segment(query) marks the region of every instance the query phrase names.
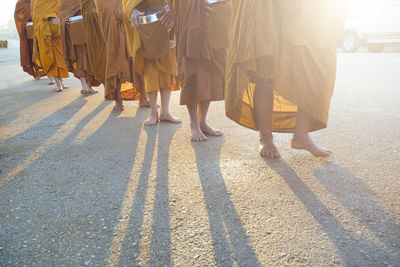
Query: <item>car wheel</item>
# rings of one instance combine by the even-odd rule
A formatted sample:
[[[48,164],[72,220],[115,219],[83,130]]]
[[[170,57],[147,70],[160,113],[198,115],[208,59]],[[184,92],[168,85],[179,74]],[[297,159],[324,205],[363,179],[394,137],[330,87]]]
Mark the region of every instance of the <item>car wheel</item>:
[[[384,49],[384,45],[382,44],[371,44],[369,45],[368,46],[368,51],[372,53],[379,53],[383,51]]]
[[[360,42],[357,35],[354,33],[346,33],[342,36],[341,43],[341,47],[345,53],[352,53],[356,52],[359,48],[360,46]]]

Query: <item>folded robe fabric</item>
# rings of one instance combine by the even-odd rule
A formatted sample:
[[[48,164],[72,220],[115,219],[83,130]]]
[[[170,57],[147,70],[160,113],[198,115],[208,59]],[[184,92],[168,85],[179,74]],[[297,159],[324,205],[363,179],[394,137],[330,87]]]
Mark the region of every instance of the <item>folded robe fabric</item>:
[[[105,55],[106,60],[105,77],[105,99],[115,99],[115,91],[121,83],[122,85],[120,89],[122,99],[127,100],[139,100],[143,91],[142,87],[138,86],[134,87],[135,79],[135,75],[132,56],[127,45],[124,24],[124,18],[122,14],[122,7],[121,0],[97,0],[96,4],[100,21],[100,24],[106,48]]]
[[[175,23],[174,28],[176,36],[177,46],[177,56],[179,75],[179,81],[181,85],[181,90],[180,105],[187,105],[204,101],[216,101],[224,99],[225,69],[226,63],[226,49],[222,44],[228,40],[221,39],[211,43],[209,37],[217,34],[213,32],[209,34],[207,24],[206,5],[205,1],[189,0],[172,0],[170,2],[175,18]],[[212,15],[214,21],[218,20],[220,16],[225,14],[216,9]],[[212,43],[218,44],[222,47],[213,48]],[[221,36],[224,36],[225,32],[220,32]],[[230,9],[230,0],[227,5]],[[224,19],[230,20],[229,17]]]
[[[38,75],[42,76],[46,75],[42,68],[39,68],[40,65],[36,64],[33,58],[33,37],[28,39],[28,34],[25,26],[27,22],[31,21],[32,16],[31,15],[31,8],[30,10],[31,0],[19,0],[16,5],[14,16],[16,26],[20,40],[20,62],[22,67],[25,72],[33,76],[33,77],[37,77]],[[39,72],[41,73],[37,73],[37,69]]]
[[[85,30],[86,43],[88,59],[91,71],[95,78],[100,84],[105,82],[106,56],[106,46],[104,38],[102,34],[98,14],[94,0],[80,0],[81,9]]]
[[[150,59],[149,57],[145,58],[143,51],[144,47],[143,46],[142,37],[138,30],[133,29],[130,23],[130,17],[133,9],[137,9],[144,12],[150,10],[154,11],[154,12],[167,4],[167,0],[148,0],[144,1],[140,0],[122,0],[124,12],[127,37],[127,41],[134,60],[135,70],[144,77],[145,88],[146,92],[151,92],[159,90],[161,88],[170,88],[174,90],[178,89],[176,75],[177,77],[177,68],[175,52],[175,48],[169,49],[166,55],[156,59]],[[158,38],[157,34],[153,34],[152,30],[157,30],[150,25],[143,25],[144,30],[147,30],[147,33],[143,32],[145,35],[153,38],[153,40],[149,39],[145,40],[148,42],[152,42],[156,43],[165,41],[165,38]],[[155,54],[153,58],[158,58]]]
[[[256,79],[272,83],[274,94],[273,120],[271,130],[277,132],[293,132],[295,128],[298,109],[305,111],[314,119],[310,131],[318,130],[327,126],[331,96],[335,85],[336,73],[336,43],[345,22],[345,13],[343,1],[299,0],[233,0],[233,27],[228,56],[225,98],[226,113],[228,117],[240,124],[252,129],[258,129],[253,117],[253,98]]]
[[[66,65],[69,71],[74,73],[75,78],[79,78],[84,77],[89,84],[92,85],[94,80],[90,67],[86,45],[85,41],[86,37],[85,30],[83,26],[83,21],[76,22],[72,24],[68,24],[68,19],[81,14],[79,0],[62,0],[62,4],[60,9],[61,29],[61,36],[63,48],[63,53]],[[83,27],[76,27],[81,25]]]
[[[62,52],[62,47],[60,33],[60,26],[56,25],[49,21],[49,18],[54,17],[59,18],[59,11],[61,3],[61,0],[35,0],[33,11],[33,19],[35,28],[35,32],[38,42],[40,57],[41,62],[45,71],[47,72],[48,76],[56,76],[62,78],[70,77],[69,76]]]

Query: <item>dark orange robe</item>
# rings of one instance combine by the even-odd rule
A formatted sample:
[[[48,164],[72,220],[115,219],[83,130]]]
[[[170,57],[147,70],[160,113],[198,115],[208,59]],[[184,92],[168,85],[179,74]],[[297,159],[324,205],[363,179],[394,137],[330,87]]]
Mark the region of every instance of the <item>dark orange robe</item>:
[[[61,27],[61,35],[63,46],[63,53],[65,61],[69,71],[74,73],[75,78],[79,78],[84,77],[89,84],[92,84],[94,80],[94,77],[91,73],[88,56],[86,44],[85,39],[85,32],[83,27],[81,28],[77,27],[73,28],[72,26],[77,25],[84,25],[82,20],[82,24],[78,24],[81,22],[75,22],[75,24],[70,24],[66,21],[70,18],[81,14],[79,0],[63,0],[60,11]]]
[[[177,46],[178,77],[181,87],[180,105],[187,105],[204,101],[216,101],[224,99],[226,52],[226,48],[214,48],[208,40],[207,24],[206,5],[205,1],[189,0],[171,0],[170,5],[175,17],[175,23],[174,28],[176,36]]]
[[[145,95],[143,86],[135,86],[139,89],[137,91],[134,85],[135,76],[133,60],[126,41],[126,36],[124,22],[124,18],[122,12],[122,5],[121,0],[97,0],[96,3],[99,16],[102,33],[106,44],[106,57],[105,80],[105,99],[115,99],[115,92],[119,85],[122,84],[120,89],[122,99],[127,100],[138,100],[141,98],[141,94]]]
[[[295,132],[297,113],[300,108],[307,113],[314,119],[311,126],[310,131],[318,130],[327,126],[331,96],[334,90],[336,75],[336,47],[338,38],[344,27],[345,15],[343,0],[330,1],[312,0],[233,0],[233,27],[227,62],[225,102],[226,115],[236,122],[246,127],[257,130],[258,128],[253,117],[255,81],[260,80],[273,83],[274,96],[273,117],[271,130],[277,132]]]
[[[90,68],[91,71],[99,83],[105,83],[106,52],[106,45],[101,30],[98,14],[94,0],[80,0],[81,11],[83,18],[85,30],[87,52]]]
[[[19,0],[16,5],[14,16],[16,27],[19,35],[20,41],[20,59],[21,65],[24,71],[25,72],[35,77],[36,77],[40,74],[40,76],[44,76],[45,72],[34,62],[33,57],[33,38],[29,38],[28,33],[25,26],[27,22],[32,21],[31,10],[30,6],[32,1],[28,0]],[[40,73],[37,72],[36,68],[39,68]]]

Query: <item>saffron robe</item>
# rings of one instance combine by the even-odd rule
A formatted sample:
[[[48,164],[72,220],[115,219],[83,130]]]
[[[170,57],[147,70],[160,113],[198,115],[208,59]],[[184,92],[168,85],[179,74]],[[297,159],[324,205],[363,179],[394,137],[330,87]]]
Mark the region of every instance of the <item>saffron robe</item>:
[[[126,35],[124,25],[124,18],[122,12],[122,5],[121,0],[97,0],[96,4],[100,21],[101,28],[106,47],[105,87],[105,98],[110,100],[115,98],[115,91],[120,84],[122,84],[120,89],[122,99],[127,100],[139,100],[144,93],[142,86],[134,86],[135,80],[135,76],[133,60],[127,44]]]
[[[35,32],[38,42],[41,63],[48,76],[56,76],[61,78],[65,78],[69,77],[68,70],[63,58],[60,31],[60,25],[56,25],[49,21],[48,19],[52,17],[59,17],[59,12],[61,4],[61,0],[35,0],[32,15],[34,23]]]
[[[223,44],[229,41],[222,39],[222,46],[218,47],[212,46],[214,40],[209,39],[210,35],[215,35],[215,33],[211,34],[210,29],[207,24],[210,23],[207,19],[206,8],[206,2],[194,0],[174,0],[170,1],[174,16],[174,27],[177,43],[177,56],[179,75],[179,81],[181,85],[181,90],[180,105],[187,105],[204,101],[216,101],[224,99],[225,72],[227,51]],[[218,12],[211,16],[216,20],[221,14],[217,7],[213,12]],[[232,4],[228,1],[222,5],[228,5],[229,10]],[[219,34],[224,37],[224,31]],[[229,21],[231,17],[224,18]]]
[[[106,46],[105,41],[102,34],[99,22],[99,18],[94,0],[80,0],[81,11],[83,18],[85,30],[87,52],[90,69],[95,78],[99,83],[105,83],[106,51]]]
[[[63,53],[66,65],[69,71],[74,73],[75,78],[79,78],[84,77],[89,84],[92,85],[94,80],[94,76],[91,73],[87,50],[86,43],[74,43],[73,35],[83,35],[83,40],[85,40],[85,32],[84,30],[77,32],[72,32],[73,30],[78,31],[78,29],[74,29],[68,25],[68,18],[81,14],[79,0],[62,0],[62,3],[60,11],[61,27],[61,35],[63,47]]]
[[[228,54],[225,99],[226,115],[236,122],[246,127],[257,130],[257,126],[253,117],[253,100],[255,81],[260,79],[272,83],[274,94],[273,118],[271,130],[277,132],[294,132],[298,108],[309,114],[313,119],[310,131],[315,131],[326,127],[328,121],[330,101],[335,86],[336,72],[336,44],[345,23],[345,13],[343,1],[311,0],[233,0],[233,29]]]
[[[170,49],[166,55],[157,59],[151,59],[144,57],[141,37],[138,30],[133,29],[130,23],[130,17],[133,9],[137,9],[141,11],[144,11],[155,6],[166,5],[168,1],[164,0],[122,0],[125,20],[124,18],[128,45],[133,56],[135,69],[144,79],[145,88],[146,92],[153,92],[158,90],[161,88],[170,88],[174,90],[178,89],[177,84],[177,68],[175,52],[175,48]],[[153,42],[157,42],[156,38]]]
[[[33,60],[33,39],[28,38],[28,34],[25,27],[26,23],[32,20],[30,5],[31,5],[31,0],[19,0],[16,5],[14,16],[16,26],[20,40],[20,62],[24,72],[25,72],[35,77],[39,76],[37,75],[44,76],[45,74],[43,69],[38,69],[40,73],[37,73],[37,69],[40,65],[36,64]]]

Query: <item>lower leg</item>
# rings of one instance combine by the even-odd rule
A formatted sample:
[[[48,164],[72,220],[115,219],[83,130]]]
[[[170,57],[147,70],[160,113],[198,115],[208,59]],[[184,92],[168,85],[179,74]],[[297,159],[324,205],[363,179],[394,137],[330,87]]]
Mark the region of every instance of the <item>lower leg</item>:
[[[87,82],[85,77],[80,77],[81,86],[82,86],[81,94],[88,94],[89,92],[88,85],[87,87]]]
[[[140,94],[139,107],[150,107],[150,104],[147,98],[147,96],[145,90],[144,80],[142,76],[137,73],[135,73],[134,77],[135,83],[134,81],[134,85],[136,89]]]
[[[259,152],[263,157],[272,158],[281,157],[276,147],[273,142],[273,136],[271,130],[273,108],[274,98],[272,86],[272,83],[260,80],[257,81],[253,98],[254,100],[254,114],[256,123],[259,130],[260,136],[260,143]]]
[[[89,78],[91,79],[85,79],[88,81],[86,82],[89,93],[98,93],[98,91],[92,88],[92,83],[94,78]]]
[[[308,151],[317,157],[326,157],[332,154],[332,152],[328,150],[322,148],[315,144],[309,135],[310,128],[312,123],[313,119],[310,115],[299,108],[296,123],[296,127],[292,142],[292,148],[299,149],[304,149]]]
[[[40,80],[41,78],[40,71],[39,67],[35,64],[34,65],[35,72],[37,76],[36,75],[35,80]]]
[[[198,104],[198,118],[200,126],[200,130],[201,129],[203,133],[208,134],[214,136],[221,136],[222,134],[221,132],[213,128],[207,124],[206,120],[210,104],[210,101],[203,101]]]
[[[60,92],[63,90],[63,89],[61,81],[61,78],[57,77],[53,77],[57,86],[57,90],[55,91]]]
[[[115,103],[114,110],[116,111],[120,111],[124,109],[123,103],[122,100],[120,91],[121,89],[121,84],[118,80],[117,85],[117,86],[115,90]]]
[[[156,124],[158,123],[158,119],[157,100],[157,96],[158,92],[156,91],[152,92],[147,93],[150,104],[150,107],[151,111],[150,116],[146,122],[145,120],[145,125],[147,126],[151,126]]]
[[[56,78],[52,76],[48,76],[49,80],[50,80],[48,84],[48,85],[52,85],[56,83],[55,79]]]
[[[198,115],[197,110],[198,106],[195,102],[195,104],[187,105],[187,107],[190,117],[191,136],[191,140],[194,141],[198,142],[205,141],[207,140],[206,136],[205,136],[200,127],[199,118],[198,120]]]
[[[165,88],[160,90],[161,99],[160,118],[159,116],[160,121],[166,121],[174,123],[179,123],[182,121],[170,114],[169,109],[169,105],[171,93],[171,91],[169,88]]]

